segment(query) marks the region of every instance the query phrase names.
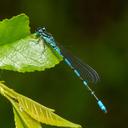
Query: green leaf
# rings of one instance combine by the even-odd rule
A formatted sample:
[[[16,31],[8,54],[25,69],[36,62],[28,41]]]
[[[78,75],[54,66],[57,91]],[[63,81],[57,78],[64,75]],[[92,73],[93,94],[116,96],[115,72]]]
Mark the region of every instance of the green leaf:
[[[15,121],[15,124],[16,128],[42,128],[41,124],[37,121],[30,117],[26,112],[22,111],[18,105],[19,104],[13,101],[10,102],[13,104],[13,109]]]
[[[80,127],[80,125],[75,124],[59,116],[51,111],[45,107],[32,100],[29,98],[25,97],[21,95],[19,96],[18,97],[19,106],[27,113],[33,118],[38,121],[45,124],[57,126],[66,127],[72,127],[76,128]]]
[[[0,93],[8,99],[16,109],[17,110],[19,114],[21,119],[23,120],[27,119],[28,121],[28,117],[24,117],[27,115],[23,115],[21,116],[19,111],[21,111],[25,113],[32,118],[32,119],[38,121],[36,122],[41,122],[41,123],[54,126],[67,127],[76,128],[80,128],[81,126],[77,124],[71,122],[61,117],[54,113],[54,110],[48,108],[36,102],[31,99],[24,96],[16,92],[11,89],[10,89],[2,83],[0,83]]]
[[[12,43],[25,37],[29,35],[30,35],[29,19],[27,15],[23,14],[20,14],[20,15],[12,17],[11,19],[4,19],[4,20],[0,22],[0,45],[9,44],[7,43]]]
[[[21,14],[21,15],[14,17],[10,19],[6,19],[0,22],[0,69],[13,70],[13,71],[24,72],[32,72],[36,70],[38,71],[42,71],[46,69],[46,68],[50,68],[55,66],[57,64],[62,60],[62,57],[56,53],[50,48],[46,44],[44,41],[38,38],[37,38],[35,34],[30,34],[29,21],[28,17],[24,14]]]
[[[26,128],[26,126],[25,126],[23,121],[21,119],[18,113],[14,107],[13,106],[14,119],[15,123],[15,127],[18,128]]]
[[[53,67],[57,64],[58,64],[61,59],[55,54],[54,54],[52,50],[47,46],[44,47],[44,43],[43,40],[39,41],[37,40],[39,39],[34,39],[33,34],[33,36],[29,36],[14,43],[5,45],[0,47],[0,68],[3,69],[11,70],[21,72],[31,72],[36,70],[41,71],[45,70],[44,69]]]

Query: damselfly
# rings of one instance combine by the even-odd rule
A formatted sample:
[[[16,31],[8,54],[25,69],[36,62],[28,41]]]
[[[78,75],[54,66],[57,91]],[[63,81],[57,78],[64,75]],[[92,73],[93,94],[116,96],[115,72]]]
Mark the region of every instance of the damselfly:
[[[99,76],[97,72],[87,64],[84,64],[81,60],[74,56],[67,50],[63,47],[59,45],[58,44],[55,40],[53,36],[46,31],[45,27],[41,27],[37,29],[36,34],[48,44],[57,52],[63,57],[66,64],[72,69],[73,69],[74,73],[81,79],[83,83],[91,93],[94,97],[96,100],[98,104],[98,105],[103,112],[107,113],[107,109],[106,108],[102,102],[102,101],[98,99],[98,98],[95,94],[94,92],[88,85],[89,82],[94,83],[95,83],[99,80]]]

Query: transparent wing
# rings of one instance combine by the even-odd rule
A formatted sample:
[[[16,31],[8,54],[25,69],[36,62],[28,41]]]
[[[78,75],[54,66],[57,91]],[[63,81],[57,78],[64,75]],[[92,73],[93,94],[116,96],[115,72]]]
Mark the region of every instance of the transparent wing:
[[[61,46],[59,46],[61,50],[61,52],[64,57],[65,58],[71,63],[72,67],[78,71],[80,75],[80,76],[82,79],[87,81],[88,82],[95,83],[100,80],[98,73],[91,67],[87,64],[82,62],[80,59],[74,56],[67,50],[63,47]]]

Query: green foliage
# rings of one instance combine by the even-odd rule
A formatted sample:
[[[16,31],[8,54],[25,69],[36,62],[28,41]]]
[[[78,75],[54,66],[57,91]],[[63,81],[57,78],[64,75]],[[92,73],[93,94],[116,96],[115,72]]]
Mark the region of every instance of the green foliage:
[[[4,85],[3,82],[0,82],[0,93],[10,101],[13,106],[14,116],[15,118],[15,122],[16,128],[41,128],[41,123],[54,126],[68,127],[77,128],[81,127],[80,125],[76,124],[73,123],[61,117],[56,114],[55,114],[53,109],[50,109],[32,100],[31,99],[24,96],[18,93]]]
[[[14,17],[9,20],[6,19],[1,22],[0,23],[0,69],[13,70],[13,71],[24,72],[31,72],[36,70],[41,71],[47,68],[49,68],[53,67],[61,61],[63,59],[57,54],[53,53],[53,52],[48,46],[44,44],[44,41],[38,38],[37,38],[35,34],[30,34],[29,25],[29,21],[28,17],[24,14],[21,14],[21,15]]]
[[[20,14],[22,15],[14,16],[13,18],[9,19],[4,19],[4,20],[0,22],[0,45],[9,44],[17,41],[18,40],[22,39],[20,38],[24,38],[29,35],[30,35],[29,19],[25,14]]]
[[[49,68],[53,67],[61,61],[63,59],[57,53],[53,53],[53,51],[47,46],[43,40],[39,38],[34,34],[30,34],[29,21],[28,17],[24,14],[21,14],[21,15],[14,17],[10,20],[6,19],[0,22],[0,69],[13,70],[13,71],[24,72],[30,72],[38,70],[39,71],[46,70],[44,69]],[[13,108],[15,124],[16,128],[42,128],[41,123],[54,126],[69,127],[70,127],[78,128],[82,126],[75,124],[61,117],[54,113],[54,110],[46,107],[14,91],[6,86],[1,82],[0,83],[0,94],[7,98],[11,103]]]
[[[21,109],[19,108],[17,103],[13,103],[13,102],[12,100],[13,105],[13,109],[15,121],[15,124],[16,128],[42,128],[41,124],[37,121],[32,118],[27,114],[23,111],[19,110]]]

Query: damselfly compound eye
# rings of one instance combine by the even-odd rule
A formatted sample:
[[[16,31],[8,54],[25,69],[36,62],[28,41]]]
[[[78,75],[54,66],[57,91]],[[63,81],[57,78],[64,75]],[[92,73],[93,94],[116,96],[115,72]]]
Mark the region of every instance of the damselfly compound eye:
[[[46,31],[46,28],[44,27],[41,28],[43,29],[41,30]]]

